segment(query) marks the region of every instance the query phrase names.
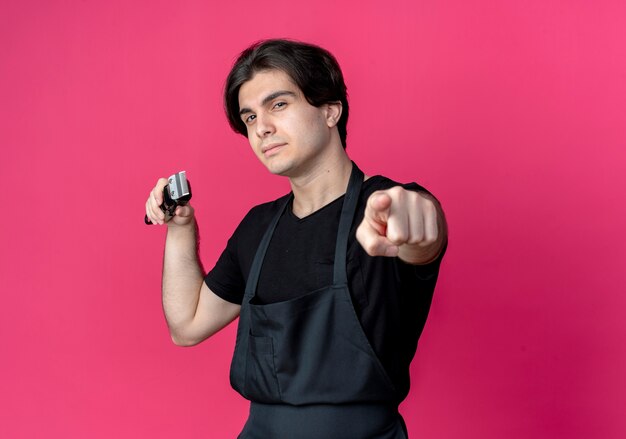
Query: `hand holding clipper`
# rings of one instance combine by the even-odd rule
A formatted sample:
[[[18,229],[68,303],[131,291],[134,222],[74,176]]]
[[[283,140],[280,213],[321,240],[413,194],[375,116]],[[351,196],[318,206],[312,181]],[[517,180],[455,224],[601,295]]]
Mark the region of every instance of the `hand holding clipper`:
[[[186,171],[182,171],[169,177],[167,183],[163,189],[163,202],[158,206],[165,215],[165,222],[169,221],[174,216],[177,207],[186,205],[190,200],[192,195],[191,191],[190,184],[186,177]],[[144,220],[147,225],[153,224],[146,213]]]

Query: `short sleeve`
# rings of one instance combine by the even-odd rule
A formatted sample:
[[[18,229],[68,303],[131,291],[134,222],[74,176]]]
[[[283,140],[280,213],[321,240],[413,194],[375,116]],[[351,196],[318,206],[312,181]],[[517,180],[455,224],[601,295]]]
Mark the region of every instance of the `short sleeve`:
[[[237,256],[237,248],[238,230],[236,230],[232,237],[228,241],[227,245],[215,265],[213,269],[208,272],[204,280],[209,289],[222,299],[235,304],[241,304],[242,302],[245,290],[245,281]]]

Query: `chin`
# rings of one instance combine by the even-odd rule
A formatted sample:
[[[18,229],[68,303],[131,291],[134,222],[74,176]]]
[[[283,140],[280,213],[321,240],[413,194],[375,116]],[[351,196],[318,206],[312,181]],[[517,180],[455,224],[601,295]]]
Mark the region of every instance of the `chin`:
[[[289,170],[287,169],[274,169],[268,168],[269,172],[274,175],[280,176],[289,177]]]
[[[290,163],[271,163],[271,160],[268,164],[266,161],[265,165],[269,172],[274,175],[285,176],[289,176],[292,167]]]

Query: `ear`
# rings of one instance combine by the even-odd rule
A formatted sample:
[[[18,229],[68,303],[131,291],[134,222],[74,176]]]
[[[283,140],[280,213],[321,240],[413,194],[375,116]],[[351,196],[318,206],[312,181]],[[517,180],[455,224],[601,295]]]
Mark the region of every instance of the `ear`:
[[[339,101],[333,102],[325,104],[325,115],[327,124],[330,128],[336,126],[341,116],[342,112],[342,103]]]

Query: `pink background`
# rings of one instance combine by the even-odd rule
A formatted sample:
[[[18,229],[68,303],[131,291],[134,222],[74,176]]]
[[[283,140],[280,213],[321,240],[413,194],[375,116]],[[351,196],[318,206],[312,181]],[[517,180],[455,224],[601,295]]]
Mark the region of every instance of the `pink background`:
[[[413,438],[626,438],[626,323],[626,244],[624,194],[626,187],[626,4],[622,1],[454,1],[345,2],[322,0],[305,4],[279,0],[271,2],[78,1],[2,2],[0,12],[0,170],[3,191],[0,236],[0,438],[132,438],[235,438],[246,418],[247,403],[228,387],[228,369],[234,341],[234,324],[210,341],[189,349],[174,347],[168,336],[160,302],[160,270],[165,229],[143,226],[143,203],[156,179],[185,168],[190,178],[203,239],[201,248],[206,267],[210,269],[241,217],[253,205],[285,193],[288,182],[268,174],[249,151],[245,139],[230,132],[220,104],[223,81],[237,53],[257,39],[283,36],[315,42],[331,50],[343,66],[350,93],[349,154],[369,174],[382,173],[401,181],[419,181],[443,201],[452,233],[430,316],[412,370],[413,392],[401,407]]]

